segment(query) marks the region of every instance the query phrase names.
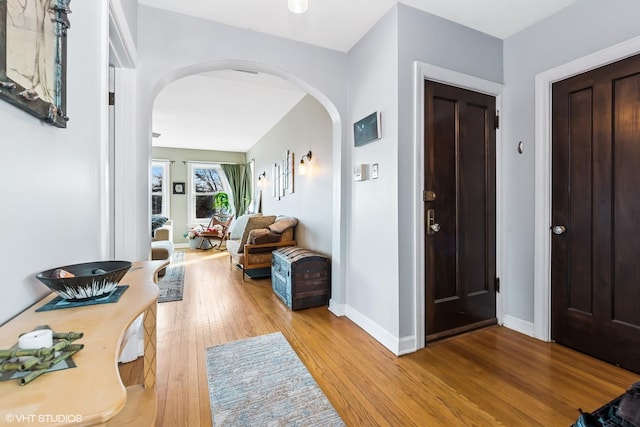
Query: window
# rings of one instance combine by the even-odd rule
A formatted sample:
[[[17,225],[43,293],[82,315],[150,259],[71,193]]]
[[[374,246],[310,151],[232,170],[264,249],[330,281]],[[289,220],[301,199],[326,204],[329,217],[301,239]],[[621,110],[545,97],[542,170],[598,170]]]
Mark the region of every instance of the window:
[[[215,195],[220,192],[226,192],[231,200],[232,197],[227,179],[219,164],[209,163],[189,163],[189,217],[191,223],[207,223],[213,214],[213,204]]]
[[[151,181],[151,195],[152,215],[158,215],[166,217],[170,217],[169,202],[169,161],[152,160]]]

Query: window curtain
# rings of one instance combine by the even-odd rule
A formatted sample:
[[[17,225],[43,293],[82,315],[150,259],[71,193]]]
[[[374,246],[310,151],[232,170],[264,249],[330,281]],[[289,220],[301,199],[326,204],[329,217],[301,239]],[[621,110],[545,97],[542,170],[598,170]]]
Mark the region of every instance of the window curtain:
[[[249,164],[220,164],[226,176],[232,191],[235,215],[238,217],[246,213],[252,199],[252,179]]]

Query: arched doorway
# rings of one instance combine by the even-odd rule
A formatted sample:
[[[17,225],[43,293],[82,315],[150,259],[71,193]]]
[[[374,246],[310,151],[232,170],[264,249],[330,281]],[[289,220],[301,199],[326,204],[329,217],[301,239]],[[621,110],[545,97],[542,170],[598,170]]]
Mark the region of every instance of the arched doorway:
[[[343,136],[344,132],[340,115],[337,108],[330,99],[317,89],[297,76],[277,68],[262,63],[243,61],[224,60],[205,63],[189,66],[170,72],[157,82],[151,93],[151,99],[155,100],[160,92],[169,85],[179,79],[189,76],[219,70],[232,70],[239,69],[244,71],[266,73],[278,77],[295,85],[315,99],[326,111],[332,124],[332,170],[333,180],[332,184],[331,235],[332,281],[332,303],[330,307],[331,311],[338,315],[343,315],[343,308],[345,300],[344,281],[345,274],[344,270],[346,253],[345,246],[345,226],[343,218],[346,218],[345,212],[346,207],[342,201],[345,188],[342,171],[346,168],[345,157],[343,153]],[[152,139],[151,134],[152,130],[149,126],[146,137],[149,144],[149,154]],[[152,110],[141,112],[148,115],[150,125],[152,114]],[[147,161],[151,163],[151,157]]]

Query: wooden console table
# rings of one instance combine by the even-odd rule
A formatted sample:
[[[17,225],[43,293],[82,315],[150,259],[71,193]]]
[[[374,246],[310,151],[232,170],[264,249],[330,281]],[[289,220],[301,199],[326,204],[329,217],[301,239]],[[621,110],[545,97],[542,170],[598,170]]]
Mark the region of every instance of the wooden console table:
[[[74,355],[73,360],[78,367],[44,374],[25,386],[20,386],[18,380],[0,381],[0,425],[28,425],[77,426],[101,425],[112,426],[144,426],[155,425],[157,407],[155,386],[156,370],[156,309],[159,290],[154,281],[157,272],[167,265],[167,261],[136,262],[119,284],[130,285],[117,303],[95,305],[41,312],[34,311],[57,296],[53,293],[29,308],[0,328],[0,348],[8,349],[17,343],[19,334],[30,331],[40,325],[47,325],[56,332],[83,332],[85,336],[76,342],[84,344],[84,349]],[[128,328],[141,313],[144,313],[144,384],[124,387],[118,371],[118,360],[123,337]]]

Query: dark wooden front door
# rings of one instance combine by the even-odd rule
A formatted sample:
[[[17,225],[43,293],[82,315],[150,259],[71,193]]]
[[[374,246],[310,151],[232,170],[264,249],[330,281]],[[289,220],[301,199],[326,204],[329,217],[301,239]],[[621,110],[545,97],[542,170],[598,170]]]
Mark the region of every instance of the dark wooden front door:
[[[495,267],[495,130],[496,110],[494,97],[438,83],[427,81],[425,87],[425,151],[424,203],[426,226],[425,244],[426,252],[426,329],[427,341],[496,322]]]
[[[640,373],[640,55],[553,84],[552,93],[552,223],[552,338],[558,342]]]

